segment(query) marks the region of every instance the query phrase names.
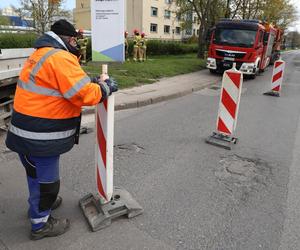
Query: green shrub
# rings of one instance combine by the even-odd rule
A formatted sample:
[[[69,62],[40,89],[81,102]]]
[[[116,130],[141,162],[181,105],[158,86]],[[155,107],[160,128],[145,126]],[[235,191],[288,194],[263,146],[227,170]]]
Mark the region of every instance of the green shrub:
[[[186,39],[185,43],[190,44],[197,43],[198,41],[198,37],[194,35]]]
[[[174,41],[152,40],[148,40],[147,43],[147,55],[176,55],[192,53],[196,53],[198,49],[198,44],[195,43],[191,44],[186,44],[178,41]],[[87,60],[91,60],[91,40],[90,38],[87,47]],[[128,47],[130,57],[132,57],[133,51],[133,41],[129,39],[128,43],[129,45],[129,49]]]
[[[181,42],[177,41],[173,41],[153,40],[148,40],[147,43],[147,55],[177,55],[182,54],[193,53],[197,52],[198,46],[197,44],[185,44]],[[129,42],[129,55],[132,56],[133,47],[133,43],[131,39]]]
[[[179,42],[169,41],[150,40],[147,44],[147,54],[150,55],[175,55],[198,52],[197,51],[198,45],[196,44],[186,44]]]
[[[0,47],[1,49],[12,48],[29,48],[33,47],[35,41],[37,37],[37,35],[33,33],[20,34],[10,33],[0,33]]]

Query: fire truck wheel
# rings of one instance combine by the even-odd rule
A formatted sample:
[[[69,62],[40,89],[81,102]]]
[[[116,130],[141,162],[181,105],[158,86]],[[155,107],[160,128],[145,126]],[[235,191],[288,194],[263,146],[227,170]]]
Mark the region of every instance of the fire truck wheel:
[[[249,79],[255,79],[257,75],[258,74],[252,74],[254,75],[249,75]]]

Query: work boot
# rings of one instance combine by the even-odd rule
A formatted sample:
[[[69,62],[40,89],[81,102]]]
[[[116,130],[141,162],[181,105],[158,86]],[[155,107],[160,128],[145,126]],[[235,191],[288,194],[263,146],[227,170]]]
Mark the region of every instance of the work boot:
[[[31,231],[31,235],[30,236],[31,240],[37,240],[41,239],[45,237],[53,237],[58,236],[63,234],[69,229],[70,225],[70,221],[67,219],[56,219],[54,218],[50,215],[48,220],[44,226],[40,229],[36,231]]]
[[[58,208],[62,203],[62,197],[61,196],[57,196],[56,200],[55,201],[51,207],[51,210],[54,210]],[[28,213],[27,214],[29,219],[30,217],[30,211],[28,208]]]

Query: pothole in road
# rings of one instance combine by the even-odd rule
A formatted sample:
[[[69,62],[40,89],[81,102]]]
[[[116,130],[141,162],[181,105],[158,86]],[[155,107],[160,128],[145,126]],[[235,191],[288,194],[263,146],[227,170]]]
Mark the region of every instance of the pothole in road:
[[[297,67],[300,67],[300,61],[296,60],[298,61],[294,61],[294,65]]]
[[[231,195],[240,200],[247,201],[249,196],[250,192],[257,191],[268,186],[272,173],[272,169],[270,165],[260,159],[251,159],[243,157],[236,155],[231,155],[220,160],[219,165],[215,171],[215,175],[221,183],[225,185],[226,189]]]
[[[216,86],[214,85],[208,88],[214,90],[219,90],[220,88],[220,86]]]
[[[202,95],[207,96],[219,96],[220,94],[220,86],[214,85],[211,86],[206,88],[205,88],[195,93]]]
[[[196,92],[196,94],[198,94],[206,96],[219,96],[221,91],[221,86],[215,85],[211,85],[213,86],[208,87]],[[241,93],[244,94],[246,93],[247,89],[248,88],[243,87]]]
[[[145,150],[143,147],[135,143],[130,143],[126,144],[120,144],[113,146],[117,149],[124,151],[129,151],[133,152],[131,151],[137,152],[137,153],[142,151]]]

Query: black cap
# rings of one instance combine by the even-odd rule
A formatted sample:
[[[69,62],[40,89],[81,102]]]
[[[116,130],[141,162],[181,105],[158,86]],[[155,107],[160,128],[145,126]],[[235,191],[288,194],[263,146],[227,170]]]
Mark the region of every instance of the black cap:
[[[78,33],[76,31],[74,26],[70,23],[64,19],[63,19],[56,21],[51,27],[51,31],[52,31],[58,35],[70,36],[74,37],[78,36]]]

